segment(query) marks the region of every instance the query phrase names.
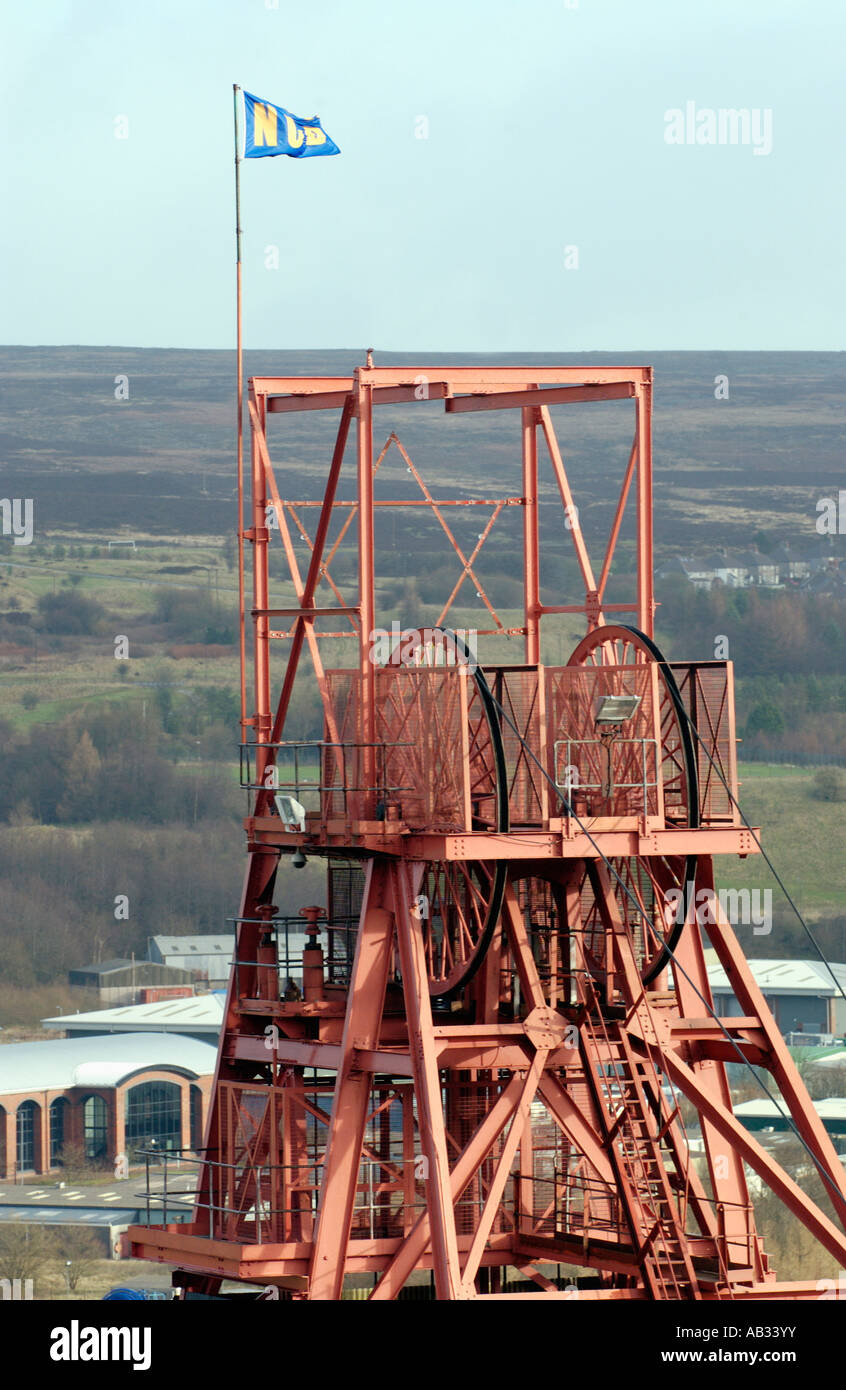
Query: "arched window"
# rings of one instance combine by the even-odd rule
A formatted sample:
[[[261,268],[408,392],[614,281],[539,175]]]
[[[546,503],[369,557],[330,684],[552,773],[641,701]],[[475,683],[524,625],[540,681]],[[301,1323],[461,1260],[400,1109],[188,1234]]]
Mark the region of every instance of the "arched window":
[[[201,1088],[193,1083],[190,1087],[190,1142],[192,1150],[199,1152],[202,1147],[204,1135],[203,1116],[203,1100]]]
[[[172,1151],[181,1147],[182,1140],[181,1125],[181,1092],[178,1084],[160,1081],[141,1082],[130,1089],[127,1094],[125,1140],[127,1153],[131,1155],[139,1149],[152,1148],[161,1151]]]
[[[19,1172],[32,1171],[35,1167],[35,1147],[36,1119],[39,1109],[34,1101],[29,1100],[22,1103],[18,1108],[16,1118],[17,1166]]]
[[[83,1140],[86,1159],[97,1160],[106,1156],[108,1149],[108,1108],[105,1099],[98,1095],[90,1095],[83,1103]]]
[[[49,1110],[50,1142],[50,1164],[55,1165],[61,1163],[65,1138],[66,1112],[68,1103],[65,1098],[60,1097],[51,1102]]]

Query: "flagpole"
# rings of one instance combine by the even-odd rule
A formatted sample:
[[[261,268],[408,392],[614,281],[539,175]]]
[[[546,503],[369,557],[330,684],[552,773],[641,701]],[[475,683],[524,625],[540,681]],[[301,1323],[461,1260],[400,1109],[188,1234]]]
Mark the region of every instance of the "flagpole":
[[[243,466],[243,346],[242,323],[242,239],[240,205],[240,161],[239,96],[241,88],[233,83],[233,99],[235,158],[236,267],[236,320],[237,440],[237,538],[239,609],[241,743],[247,742],[246,691],[246,639],[245,634],[243,496],[244,489]]]

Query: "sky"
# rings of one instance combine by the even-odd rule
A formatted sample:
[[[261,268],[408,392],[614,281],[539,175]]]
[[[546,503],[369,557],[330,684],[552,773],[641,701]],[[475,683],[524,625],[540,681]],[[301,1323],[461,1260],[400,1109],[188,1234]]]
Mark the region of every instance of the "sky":
[[[229,349],[234,345],[233,82],[303,117],[319,116],[342,155],[302,161],[281,157],[242,164],[245,347],[267,349],[375,347],[394,351],[567,351],[660,349],[839,350],[844,348],[844,179],[846,4],[835,0],[369,0],[41,0],[2,8],[3,98],[2,341],[8,344],[70,344]],[[719,120],[720,110],[746,113],[741,121]]]

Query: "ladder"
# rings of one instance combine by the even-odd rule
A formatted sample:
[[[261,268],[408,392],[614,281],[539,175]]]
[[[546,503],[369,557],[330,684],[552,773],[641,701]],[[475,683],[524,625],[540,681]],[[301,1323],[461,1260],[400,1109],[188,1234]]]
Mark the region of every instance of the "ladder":
[[[621,1199],[627,1211],[632,1240],[646,1285],[655,1300],[701,1300],[699,1281],[692,1264],[675,1184],[666,1166],[661,1141],[668,1125],[661,1126],[661,1078],[650,1059],[634,1054],[625,1027],[604,1018],[597,998],[582,1020],[581,1031],[586,1074],[592,1086],[611,1161],[617,1173]]]

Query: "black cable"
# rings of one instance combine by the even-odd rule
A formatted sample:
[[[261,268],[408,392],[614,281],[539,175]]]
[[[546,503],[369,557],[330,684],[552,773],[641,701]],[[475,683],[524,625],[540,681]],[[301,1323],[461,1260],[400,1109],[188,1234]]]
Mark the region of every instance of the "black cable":
[[[694,736],[698,740],[723,786],[732,804],[737,811],[744,825],[752,836],[758,848],[821,961],[828,969],[835,987],[846,1002],[846,993],[837,978],[832,967],[801,914],[792,897],[755,831],[747,819],[717,763],[688,711],[684,708],[683,713]],[[661,666],[666,666],[666,662],[661,662]]]

